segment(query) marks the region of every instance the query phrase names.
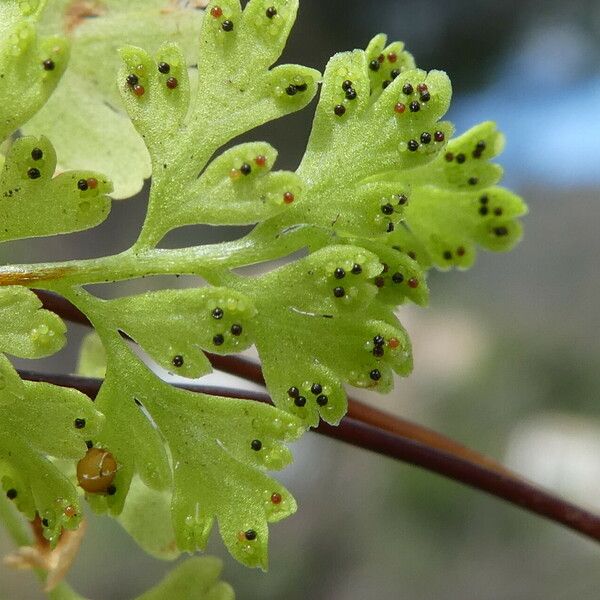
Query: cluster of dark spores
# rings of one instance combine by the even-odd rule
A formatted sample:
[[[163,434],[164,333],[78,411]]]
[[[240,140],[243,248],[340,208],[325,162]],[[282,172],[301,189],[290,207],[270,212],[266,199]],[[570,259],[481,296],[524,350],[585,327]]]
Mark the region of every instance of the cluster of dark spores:
[[[382,263],[382,273],[374,278],[374,283],[376,287],[381,288],[385,286],[386,280],[385,276],[391,271],[387,263]],[[405,279],[404,274],[399,271],[394,271],[389,277],[394,284],[398,285],[404,283]],[[416,277],[412,277],[407,280],[407,284],[410,288],[414,289],[418,287],[419,283],[418,279]],[[412,253],[415,257],[411,256],[414,260],[417,256]]]
[[[480,195],[478,203],[479,205],[478,211],[481,216],[487,216],[490,212],[491,208],[489,205],[489,197],[485,194],[481,196]],[[492,209],[494,216],[502,216],[503,212],[502,208],[498,206]]]
[[[126,78],[126,83],[131,90],[136,96],[140,97],[145,94],[145,89],[143,85],[141,85],[139,76],[131,72]],[[157,66],[159,73],[167,76],[171,70],[171,64],[161,61]],[[165,80],[165,84],[168,89],[172,90],[178,87],[179,83],[176,77],[170,76]]]
[[[41,177],[41,173],[38,167],[30,167],[27,171],[28,178],[33,179],[37,179]],[[43,152],[40,148],[34,147],[31,152],[31,156],[32,160],[37,161],[41,160],[43,157]]]
[[[453,254],[451,250],[447,249],[442,254],[443,258],[448,261],[452,260],[453,256]],[[456,256],[461,257],[462,257],[466,254],[466,250],[463,246],[459,246],[456,250]]]
[[[488,216],[491,211],[493,215],[498,217],[503,215],[503,211],[502,207],[498,206],[493,208],[489,206],[490,199],[488,195],[484,194],[478,198],[478,210],[479,214],[483,217]],[[495,226],[492,230],[495,235],[498,237],[508,236],[509,232],[507,226]]]
[[[333,275],[336,280],[341,280],[345,278],[347,274],[346,270],[342,267],[338,267],[334,270]],[[337,298],[343,298],[346,294],[344,287],[340,286],[336,286],[333,290],[333,295]],[[360,275],[362,272],[362,266],[359,264],[354,264],[349,272],[354,275]]]
[[[217,320],[221,320],[224,316],[224,312],[222,308],[216,307],[211,311],[211,315],[213,319]],[[225,341],[224,334],[220,333],[216,333],[213,337],[212,341],[215,346],[221,346]],[[233,324],[230,328],[230,333],[234,336],[241,336],[243,329],[240,324]]]
[[[445,155],[445,160],[450,163],[454,161],[458,164],[464,164],[467,159],[467,155],[463,152],[455,154],[452,152],[447,152]],[[481,159],[486,148],[486,143],[483,139],[476,142],[476,143],[470,155],[475,159]],[[477,185],[479,181],[477,177],[472,176],[467,179],[467,183],[472,186]]]
[[[344,93],[346,100],[352,101],[357,99],[358,95],[351,80],[344,80],[341,85],[342,90]],[[334,108],[334,114],[340,117],[344,115],[346,111],[346,107],[342,104],[337,104]]]
[[[392,216],[396,211],[395,206],[389,201],[381,205],[380,208],[381,212],[386,216]],[[396,194],[392,197],[398,206],[403,206],[407,205],[408,201],[408,197],[404,194]],[[390,233],[393,232],[395,228],[394,222],[390,219],[387,224],[386,232]]]
[[[317,382],[312,384],[309,391],[316,397],[315,400],[318,405],[322,407],[328,405],[329,399],[327,395],[323,394],[323,385]],[[307,402],[307,397],[301,394],[299,388],[295,386],[293,386],[288,389],[287,393],[290,398],[293,399],[295,406],[301,408],[305,406]]]
[[[243,333],[243,326],[237,323],[233,323],[230,328],[229,331],[233,336],[238,337]],[[211,312],[211,317],[219,322],[224,316],[224,310],[220,307],[215,307]],[[225,343],[225,333],[218,333],[213,336],[212,341],[213,344],[218,347]],[[175,355],[171,361],[174,367],[181,368],[184,364],[185,360],[182,355]]]
[[[306,83],[296,84],[291,83],[287,86],[285,91],[287,95],[292,96],[296,95],[297,93],[306,91],[308,87]]]
[[[392,64],[396,63],[398,59],[398,55],[394,52],[389,52],[386,57],[383,53],[379,54],[377,58],[373,59],[369,62],[369,69],[374,72],[380,72],[382,69],[386,59]],[[394,67],[389,71],[389,78],[385,78],[381,85],[383,89],[386,89],[392,81],[396,79],[401,74],[401,69]]]
[[[171,67],[168,63],[164,62],[160,62],[158,65],[158,71],[162,74],[166,75],[170,73]],[[178,85],[178,81],[175,77],[169,76],[165,83],[168,89],[175,89]]]

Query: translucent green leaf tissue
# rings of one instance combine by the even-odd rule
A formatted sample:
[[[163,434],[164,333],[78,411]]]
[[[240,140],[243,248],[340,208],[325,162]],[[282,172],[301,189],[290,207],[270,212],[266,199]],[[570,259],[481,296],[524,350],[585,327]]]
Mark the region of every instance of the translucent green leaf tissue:
[[[7,141],[0,174],[0,242],[76,232],[93,227],[107,219],[113,198],[132,196],[150,176],[148,208],[138,239],[126,251],[96,259],[0,266],[0,474],[5,493],[29,519],[40,516],[44,535],[55,545],[63,528],[78,527],[83,494],[95,511],[112,513],[149,553],[166,559],[205,548],[214,523],[231,555],[248,566],[267,569],[269,524],[293,514],[297,507],[292,494],[268,474],[292,462],[289,444],[322,420],[337,425],[347,412],[347,386],[387,393],[412,369],[411,343],[397,308],[407,302],[425,306],[429,297],[428,270],[471,267],[479,250],[508,251],[520,240],[526,207],[520,198],[498,185],[503,171],[493,161],[505,142],[493,123],[485,122],[454,138],[453,124],[443,120],[451,102],[451,83],[443,71],[422,71],[402,44],[376,35],[366,49],[335,54],[322,73],[302,65],[276,65],[296,17],[298,0],[250,0],[243,9],[237,0],[211,1],[204,11],[167,2],[110,1],[86,14],[74,15],[64,0],[5,2],[0,7],[0,142]],[[33,359],[57,352],[64,344],[66,327],[58,316],[43,308],[31,288],[58,292],[85,314],[97,332],[85,341],[79,365],[80,373],[104,378],[95,403],[75,390],[22,380],[5,355]],[[193,379],[211,372],[210,356],[238,353],[256,347],[273,406],[175,388],[165,373]],[[320,93],[305,155],[295,171],[276,170],[277,150],[265,142],[232,143],[241,134],[306,107]],[[191,597],[191,581],[206,599],[232,598],[229,586],[218,583],[219,563],[190,560],[142,598]],[[192,224],[253,225],[251,231],[235,241],[171,249],[157,246],[170,231]],[[94,285],[166,274],[199,276],[204,284],[186,289],[163,289],[106,300],[96,297]],[[64,473],[55,458],[77,463],[77,477]]]

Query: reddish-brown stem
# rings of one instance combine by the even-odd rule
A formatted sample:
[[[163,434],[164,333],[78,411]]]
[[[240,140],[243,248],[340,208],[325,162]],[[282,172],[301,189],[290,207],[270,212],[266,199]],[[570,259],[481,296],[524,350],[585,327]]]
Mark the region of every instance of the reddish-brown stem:
[[[488,458],[439,433],[415,423],[377,409],[352,398],[349,398],[347,415],[355,420],[424,444],[436,448],[486,467],[497,472],[507,474],[508,472],[503,466]],[[264,386],[265,382],[260,365],[252,361],[234,356],[224,356],[207,353],[210,362],[216,369],[242,378]]]
[[[348,404],[348,416],[356,420],[422,443],[486,467],[499,473],[509,474],[504,467],[493,460],[476,452],[449,438],[432,430],[412,422],[379,410],[349,397]],[[265,382],[260,365],[252,361],[235,356],[225,356],[207,353],[208,358],[215,369],[231,374],[263,386]],[[89,321],[85,315],[65,299],[58,295],[50,292],[39,290],[37,293],[45,308],[53,311],[68,320],[89,326]]]
[[[329,437],[417,466],[485,492],[578,532],[596,541],[600,541],[600,517],[566,501],[548,492],[509,474],[503,474],[484,466],[412,439],[408,439],[398,434],[389,432],[347,416],[336,428],[323,423],[315,431]],[[101,386],[102,380],[66,375],[50,375],[21,371],[20,375],[23,379],[48,382],[77,389],[94,398]],[[270,403],[270,398],[265,393],[193,384],[178,386],[196,392]]]

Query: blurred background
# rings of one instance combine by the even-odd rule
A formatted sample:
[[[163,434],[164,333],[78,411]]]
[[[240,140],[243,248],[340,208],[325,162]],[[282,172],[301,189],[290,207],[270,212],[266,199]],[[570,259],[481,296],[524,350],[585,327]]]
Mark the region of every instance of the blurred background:
[[[398,313],[414,341],[415,373],[387,397],[362,395],[378,406],[438,430],[503,461],[518,472],[594,510],[600,510],[600,168],[600,1],[584,0],[534,2],[530,0],[378,0],[372,3],[355,0],[302,1],[299,19],[283,60],[322,68],[333,52],[363,46],[380,30],[406,42],[421,67],[447,70],[455,88],[450,116],[459,132],[484,119],[496,120],[508,141],[500,160],[507,172],[505,183],[524,196],[530,207],[523,242],[509,255],[480,254],[476,266],[467,273],[431,274],[432,305],[427,309],[405,308]],[[232,561],[214,534],[210,552],[225,558],[224,578],[234,584],[239,600],[361,600],[369,598],[435,600],[593,600],[600,597],[600,548],[574,534],[486,496],[439,477],[309,433],[295,448],[296,463],[280,477],[298,498],[299,514],[271,528],[270,573],[252,572]],[[87,537],[69,578],[79,592],[95,600],[132,598],[161,578],[171,566],[144,555],[118,525],[106,518],[91,517]],[[96,256],[127,247],[135,239],[144,211],[143,195],[116,205],[109,220],[96,230],[58,240],[15,243],[8,248],[10,261]],[[302,154],[313,113],[309,109],[252,133],[247,139],[266,139],[280,149],[280,168],[295,168]],[[0,568],[0,599],[35,600],[42,597],[32,576]],[[237,237],[239,231],[195,227],[168,238],[171,245],[183,245],[222,236]],[[69,348],[37,368],[73,370],[82,329],[72,327]],[[0,554],[12,548],[0,530]],[[117,293],[137,291],[137,283],[120,286]]]

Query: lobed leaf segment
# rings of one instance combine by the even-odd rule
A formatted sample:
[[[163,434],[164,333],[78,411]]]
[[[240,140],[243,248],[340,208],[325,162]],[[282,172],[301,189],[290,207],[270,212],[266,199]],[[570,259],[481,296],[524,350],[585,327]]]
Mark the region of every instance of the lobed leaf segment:
[[[285,467],[292,459],[287,445],[322,419],[336,425],[346,412],[345,384],[385,393],[393,387],[393,374],[408,376],[412,366],[410,339],[393,312],[403,303],[427,304],[427,270],[471,267],[478,246],[495,251],[509,250],[520,239],[525,204],[498,184],[503,171],[491,161],[502,149],[503,139],[492,123],[484,123],[453,139],[453,126],[442,119],[450,104],[451,86],[445,72],[419,70],[403,45],[378,34],[365,49],[336,54],[323,73],[298,65],[271,66],[278,60],[296,16],[298,0],[250,0],[243,11],[238,0],[210,2],[203,17],[195,57],[188,56],[189,47],[168,41],[153,51],[131,45],[121,47],[117,86],[122,105],[147,150],[152,174],[147,215],[137,242],[124,253],[93,260],[0,267],[0,351],[29,359],[54,353],[63,345],[65,328],[57,316],[43,310],[29,286],[59,291],[87,315],[100,338],[87,340],[81,368],[106,377],[94,406],[79,393],[47,385],[22,383],[6,358],[0,361],[0,467],[4,490],[27,516],[41,515],[46,537],[54,542],[63,527],[76,527],[81,508],[74,484],[49,458],[79,459],[80,483],[94,509],[118,515],[137,540],[152,553],[165,557],[205,547],[215,518],[230,553],[246,565],[267,568],[268,524],[294,513],[297,505],[289,492],[265,473]],[[78,231],[103,222],[110,208],[111,181],[96,171],[68,170],[55,176],[56,154],[48,138],[26,136],[10,143],[0,175],[0,241]],[[4,138],[18,128],[45,132],[55,113],[54,100],[28,124],[23,123],[43,105],[66,68],[65,83],[78,75],[67,68],[67,39],[36,37],[42,4],[5,2],[1,10],[11,11],[0,42],[0,121]],[[228,354],[256,346],[275,407],[183,391],[166,384],[133,349],[133,341],[159,366],[183,377],[197,377],[211,371],[204,351]],[[296,172],[274,170],[277,150],[262,142],[238,144],[219,154],[219,150],[241,133],[308,106],[322,84],[307,150]],[[102,301],[80,286],[165,273],[200,275],[210,285],[191,289],[171,289]],[[249,234],[233,242],[171,250],[156,248],[168,231],[196,223],[256,225]],[[136,13],[135,27],[128,24],[126,3],[107,2],[105,13],[80,26],[88,36],[110,25],[109,43],[142,36],[139,23],[160,29],[154,1]],[[235,268],[283,258],[303,248],[305,255],[259,275],[241,275]],[[132,509],[142,497],[157,514],[170,514],[171,523],[136,523]],[[118,188],[132,192],[147,172],[136,158],[129,181]],[[89,48],[78,38],[82,53],[73,57],[74,71],[89,63]],[[108,139],[90,136],[92,150],[102,150]],[[77,145],[58,137],[67,157]],[[95,103],[113,91],[94,89]]]

